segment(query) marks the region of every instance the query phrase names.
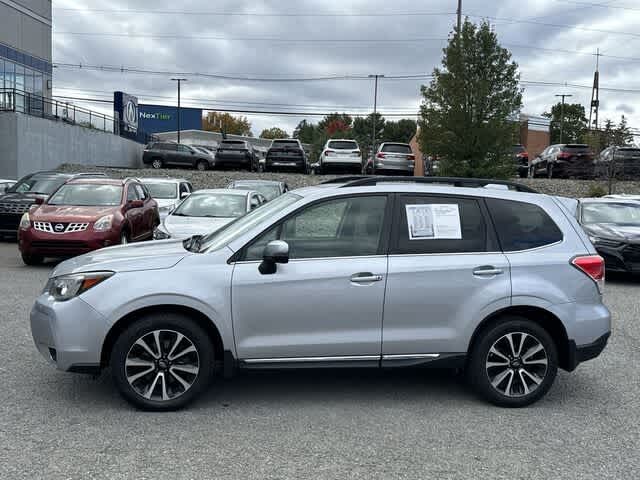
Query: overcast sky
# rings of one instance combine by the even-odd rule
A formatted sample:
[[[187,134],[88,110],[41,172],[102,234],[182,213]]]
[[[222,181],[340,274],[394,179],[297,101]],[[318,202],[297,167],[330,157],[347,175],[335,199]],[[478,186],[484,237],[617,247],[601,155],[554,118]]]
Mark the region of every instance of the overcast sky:
[[[180,2],[165,0],[53,0],[53,63],[119,66],[166,72],[193,72],[269,78],[299,78],[379,74],[390,76],[430,74],[441,59],[443,46],[455,20],[456,0],[340,0],[184,0]],[[640,3],[636,0],[463,0],[463,12],[477,23],[485,16],[495,27],[500,42],[512,52],[525,82],[549,82],[572,85],[541,86],[524,83],[524,113],[539,115],[557,101],[554,94],[574,94],[570,100],[589,106],[590,89],[593,79],[596,48],[600,48],[601,119],[618,120],[624,112],[631,126],[640,128]],[[241,110],[336,111],[371,112],[373,97],[373,82],[367,79],[273,82],[214,79],[190,75],[183,89],[183,105]],[[54,70],[54,94],[111,99],[114,89],[137,95],[142,103],[175,104],[176,88],[169,75],[140,74],[60,67]],[[420,86],[426,79],[382,79],[379,84],[378,103],[383,115],[416,113],[420,100]],[[290,132],[303,117],[248,114],[255,136],[264,128],[276,125]],[[112,107],[93,103],[90,107],[104,112]],[[605,89],[632,90],[636,92],[613,91]],[[316,122],[320,117],[306,116]]]

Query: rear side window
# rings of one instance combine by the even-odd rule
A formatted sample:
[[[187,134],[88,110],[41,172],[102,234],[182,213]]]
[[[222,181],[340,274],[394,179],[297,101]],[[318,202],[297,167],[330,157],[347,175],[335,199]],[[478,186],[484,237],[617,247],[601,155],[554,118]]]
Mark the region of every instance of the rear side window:
[[[581,153],[588,152],[590,151],[590,147],[588,145],[584,144],[568,144],[561,148],[561,150],[566,152],[575,153]]]
[[[401,144],[384,144],[381,150],[382,152],[395,153],[411,154],[412,152],[411,148],[409,145]]]
[[[394,245],[391,254],[426,254],[486,252],[488,243],[486,223],[479,204],[477,200],[452,197],[413,196],[401,196],[396,211],[397,225]]]
[[[504,252],[525,250],[540,247],[562,241],[563,235],[560,229],[544,210],[536,205],[528,203],[508,200],[494,199],[485,199],[495,225],[498,238]]]

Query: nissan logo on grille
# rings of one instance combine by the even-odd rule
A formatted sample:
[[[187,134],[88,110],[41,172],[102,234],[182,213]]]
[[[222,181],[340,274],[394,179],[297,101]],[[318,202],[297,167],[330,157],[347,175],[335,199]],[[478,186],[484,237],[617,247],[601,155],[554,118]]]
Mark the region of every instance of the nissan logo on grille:
[[[54,228],[55,232],[63,232],[65,228],[65,226],[63,224],[59,223],[57,224],[55,224]]]

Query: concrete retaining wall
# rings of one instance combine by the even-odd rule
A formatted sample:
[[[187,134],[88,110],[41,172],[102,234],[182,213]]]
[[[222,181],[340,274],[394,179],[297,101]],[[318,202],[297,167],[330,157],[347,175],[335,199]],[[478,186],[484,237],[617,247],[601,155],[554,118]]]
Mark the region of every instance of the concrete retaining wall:
[[[62,163],[138,168],[142,165],[142,154],[144,146],[130,140],[108,133],[65,123],[11,112],[2,112],[0,116],[0,178],[18,178],[34,171],[55,169]]]

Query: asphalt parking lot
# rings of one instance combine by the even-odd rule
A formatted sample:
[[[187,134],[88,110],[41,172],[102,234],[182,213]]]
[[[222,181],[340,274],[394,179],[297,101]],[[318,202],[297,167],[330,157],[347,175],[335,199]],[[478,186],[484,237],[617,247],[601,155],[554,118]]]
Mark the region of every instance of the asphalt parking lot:
[[[0,407],[0,479],[28,478],[189,479],[312,478],[316,479],[373,478],[447,479],[451,478],[564,479],[638,478],[640,465],[640,281],[627,278],[608,279],[605,298],[614,315],[614,331],[610,345],[602,356],[577,368],[571,375],[561,371],[551,392],[534,406],[519,410],[498,409],[481,402],[468,391],[460,377],[444,372],[418,370],[362,371],[354,370],[243,374],[230,381],[218,381],[203,398],[184,411],[173,413],[143,413],[134,410],[118,396],[107,374],[97,378],[58,372],[47,365],[33,346],[27,317],[33,300],[43,287],[52,263],[42,267],[23,267],[15,243],[0,242],[0,376],[4,398]]]

